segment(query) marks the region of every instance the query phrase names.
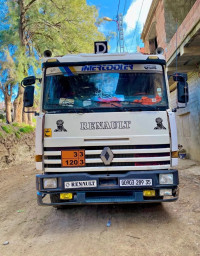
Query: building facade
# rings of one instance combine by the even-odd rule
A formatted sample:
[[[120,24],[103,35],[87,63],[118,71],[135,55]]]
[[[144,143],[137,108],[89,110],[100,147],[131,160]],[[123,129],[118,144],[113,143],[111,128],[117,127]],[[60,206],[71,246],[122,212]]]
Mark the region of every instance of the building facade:
[[[141,37],[144,43],[145,52],[155,54],[157,47],[163,47],[167,63],[168,76],[177,71],[180,72],[187,73],[188,77],[189,93],[189,101],[186,108],[177,109],[176,116],[178,128],[178,140],[185,150],[186,149],[188,157],[194,160],[200,161],[200,0],[153,0],[148,16],[143,29]],[[169,81],[171,100],[171,108],[177,108],[177,94],[176,85],[171,78]]]

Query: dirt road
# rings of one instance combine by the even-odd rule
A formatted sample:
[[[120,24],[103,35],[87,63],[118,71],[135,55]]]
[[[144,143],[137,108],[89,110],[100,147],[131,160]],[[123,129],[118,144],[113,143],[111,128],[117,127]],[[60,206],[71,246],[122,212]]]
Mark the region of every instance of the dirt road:
[[[35,179],[35,175],[34,164],[30,163],[24,164],[0,171],[1,190],[0,199],[0,256],[12,255],[16,256],[20,255],[37,256],[49,255],[76,256],[90,255],[101,256],[112,256],[116,255],[125,256],[135,255],[164,256],[174,256],[178,255],[185,256],[190,256],[200,255],[200,166],[193,162],[188,160],[183,160],[180,164],[180,198],[177,202],[160,205],[136,205],[78,206],[62,210],[57,210],[51,207],[39,207],[36,202]],[[111,220],[111,227],[106,227],[108,220]],[[2,245],[6,241],[10,243],[6,245]]]

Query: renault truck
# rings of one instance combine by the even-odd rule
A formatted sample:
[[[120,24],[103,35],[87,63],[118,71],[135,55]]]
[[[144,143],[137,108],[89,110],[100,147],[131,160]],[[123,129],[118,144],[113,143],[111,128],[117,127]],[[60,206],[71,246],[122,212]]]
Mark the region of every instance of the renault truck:
[[[178,162],[178,148],[176,123],[174,110],[170,109],[170,94],[166,69],[166,62],[163,55],[149,55],[138,53],[101,53],[97,54],[89,54],[67,55],[60,57],[52,57],[46,54],[42,64],[41,94],[40,109],[37,114],[35,159],[37,173],[36,177],[37,199],[39,205],[51,205],[57,208],[67,205],[92,204],[149,203],[171,202],[178,199],[178,186],[179,182],[177,166]],[[25,89],[24,98],[24,108],[33,106],[34,89],[35,77],[27,77],[21,82]],[[184,103],[185,91],[183,85],[186,78],[178,72],[175,77],[179,91],[179,97]]]

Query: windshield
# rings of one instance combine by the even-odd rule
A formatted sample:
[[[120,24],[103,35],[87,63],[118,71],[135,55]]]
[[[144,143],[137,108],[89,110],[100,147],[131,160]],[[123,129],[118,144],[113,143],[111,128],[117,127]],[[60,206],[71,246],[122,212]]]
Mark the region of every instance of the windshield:
[[[160,71],[146,71],[140,70],[136,71],[128,69],[120,71],[110,71],[105,68],[99,72],[89,70],[89,72],[85,72],[86,68],[82,69],[84,72],[80,71],[80,72],[71,71],[68,67],[62,66],[64,67],[47,68],[46,72],[43,102],[43,109],[47,111],[66,112],[86,112],[90,111],[99,112],[105,112],[123,110],[130,110],[147,109],[151,110],[166,109],[168,104],[167,101],[167,95],[162,67],[160,65]]]

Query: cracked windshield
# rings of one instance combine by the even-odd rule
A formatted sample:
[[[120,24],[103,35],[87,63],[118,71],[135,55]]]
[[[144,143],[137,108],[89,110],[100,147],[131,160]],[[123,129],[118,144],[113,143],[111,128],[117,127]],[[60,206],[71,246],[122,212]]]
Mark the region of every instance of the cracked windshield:
[[[80,67],[70,67],[66,66],[49,68],[46,71],[44,100],[43,105],[44,110],[49,111],[85,111],[91,110],[92,111],[116,111],[119,109],[129,109],[148,108],[151,110],[161,108],[167,108],[167,99],[164,78],[161,66],[157,65],[137,65],[139,70],[135,71],[132,64],[130,65],[115,64],[113,65],[107,65],[86,66]],[[153,72],[150,71],[154,68]],[[144,69],[150,69],[147,71]]]

